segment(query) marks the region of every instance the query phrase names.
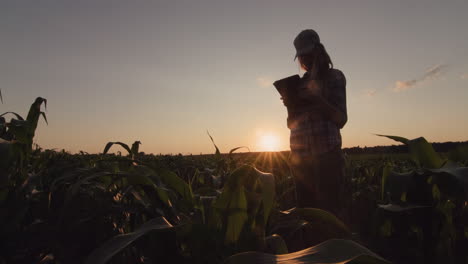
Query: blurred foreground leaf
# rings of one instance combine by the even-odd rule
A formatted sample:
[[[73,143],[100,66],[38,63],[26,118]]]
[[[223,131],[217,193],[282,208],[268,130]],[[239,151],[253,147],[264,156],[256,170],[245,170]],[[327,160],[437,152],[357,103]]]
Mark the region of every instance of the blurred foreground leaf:
[[[145,223],[133,232],[121,235],[118,235],[112,238],[91,253],[86,260],[85,264],[101,264],[105,263],[110,260],[113,256],[128,246],[142,236],[152,231],[160,231],[169,230],[174,227],[163,217],[159,217],[151,220]]]
[[[276,263],[291,264],[309,263],[310,264],[320,263],[335,264],[355,263],[378,264],[388,264],[389,262],[383,259],[368,249],[350,240],[332,239],[315,246],[296,252],[288,254],[276,255],[257,252],[247,252],[234,255],[228,258],[224,263],[229,264],[248,264],[252,263],[261,264],[272,264]]]

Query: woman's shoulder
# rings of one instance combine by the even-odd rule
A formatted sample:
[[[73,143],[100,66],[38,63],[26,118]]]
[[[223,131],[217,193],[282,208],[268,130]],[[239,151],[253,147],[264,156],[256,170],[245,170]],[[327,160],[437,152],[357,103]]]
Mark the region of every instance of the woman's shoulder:
[[[341,70],[335,68],[331,68],[329,73],[330,79],[341,80],[346,80],[346,78],[344,74]]]

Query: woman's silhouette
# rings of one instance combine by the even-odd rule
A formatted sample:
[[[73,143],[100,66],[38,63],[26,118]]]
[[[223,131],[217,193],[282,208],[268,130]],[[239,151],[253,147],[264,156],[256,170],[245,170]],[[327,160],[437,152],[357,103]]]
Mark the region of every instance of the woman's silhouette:
[[[296,51],[296,56],[302,69],[306,71],[302,78],[298,81],[294,96],[283,96],[282,99],[288,111],[287,125],[290,130],[291,163],[296,184],[297,207],[311,207],[324,209],[342,217],[345,199],[344,176],[344,170],[345,162],[341,148],[342,142],[340,130],[347,123],[346,92],[346,80],[344,74],[339,70],[334,68],[331,60],[320,40],[319,36],[314,30],[309,29],[301,31],[294,40],[294,44]]]

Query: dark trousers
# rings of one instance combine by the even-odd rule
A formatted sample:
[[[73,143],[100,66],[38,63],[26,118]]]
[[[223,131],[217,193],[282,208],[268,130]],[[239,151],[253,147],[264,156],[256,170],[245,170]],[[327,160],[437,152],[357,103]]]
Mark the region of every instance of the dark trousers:
[[[345,161],[341,149],[337,149],[320,155],[301,156],[291,153],[291,163],[296,186],[296,190],[297,206],[301,208],[309,207],[322,209],[332,213],[341,219],[345,218],[345,207],[351,197],[347,192],[345,186]]]

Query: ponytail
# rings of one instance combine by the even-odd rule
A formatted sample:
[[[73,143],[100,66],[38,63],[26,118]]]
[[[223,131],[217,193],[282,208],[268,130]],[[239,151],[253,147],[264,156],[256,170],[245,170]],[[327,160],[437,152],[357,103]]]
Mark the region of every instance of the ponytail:
[[[299,56],[299,62],[302,68],[307,71],[315,71],[319,79],[326,79],[330,69],[333,69],[333,64],[330,57],[322,43],[318,43],[312,51],[308,55]]]

